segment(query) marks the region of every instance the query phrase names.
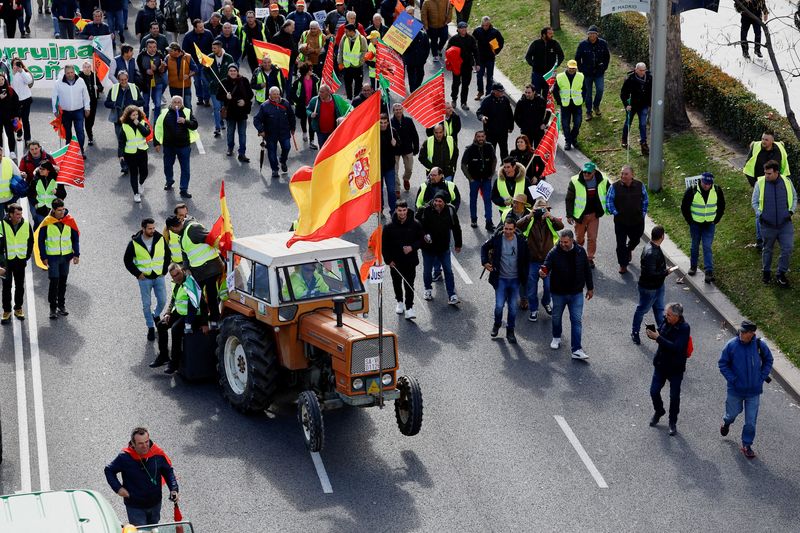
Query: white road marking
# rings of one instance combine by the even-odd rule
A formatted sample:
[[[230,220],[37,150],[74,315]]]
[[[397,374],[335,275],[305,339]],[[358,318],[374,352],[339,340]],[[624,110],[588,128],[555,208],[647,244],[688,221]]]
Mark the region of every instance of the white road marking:
[[[462,266],[460,264],[456,258],[454,253],[451,251],[451,262],[453,266],[456,271],[460,276],[464,282],[464,283],[468,285],[472,285],[473,283]]]
[[[320,454],[317,452],[311,452],[310,454],[313,462],[322,487],[324,493],[329,494],[333,493],[332,487],[323,463]]]
[[[19,322],[16,318],[12,319],[13,327],[17,397],[17,411],[19,438],[19,454],[21,485],[21,492],[30,492],[32,488],[30,457],[27,401],[22,334],[22,330]]]
[[[27,319],[29,330],[29,338],[31,361],[31,370],[33,387],[34,417],[36,431],[37,453],[39,468],[40,490],[45,491],[50,490],[49,462],[48,460],[43,401],[43,394],[38,336],[38,328],[35,305],[32,265],[33,260],[29,260],[26,268],[25,281],[25,291],[27,299]]]
[[[196,143],[198,151],[201,155],[205,155],[206,153],[204,146],[200,137],[199,136],[196,142]]]
[[[607,484],[578,439],[566,421],[563,416],[553,415],[556,421],[569,441],[596,482],[599,488],[608,488]]]

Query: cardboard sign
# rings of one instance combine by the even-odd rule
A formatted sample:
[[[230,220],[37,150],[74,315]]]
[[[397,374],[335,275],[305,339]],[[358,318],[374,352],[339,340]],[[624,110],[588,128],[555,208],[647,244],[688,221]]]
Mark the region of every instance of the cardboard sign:
[[[319,24],[321,29],[324,30],[324,25],[327,14],[324,10],[322,10],[313,13],[314,18]]]
[[[415,37],[423,27],[421,22],[404,11],[403,13],[399,14],[391,26],[382,39],[385,43],[401,54],[405,52]]]
[[[268,17],[269,15],[269,8],[256,8],[255,11],[255,17],[259,19],[263,19]]]
[[[698,175],[696,176],[690,176],[685,178],[685,188],[688,189],[696,187],[700,181],[702,177],[702,175]]]
[[[529,191],[530,191],[533,199],[542,198],[546,201],[548,201],[554,190],[554,187],[548,182],[543,180],[539,181],[537,185],[529,187]]]
[[[372,266],[369,271],[368,282],[371,284],[382,284],[383,282],[385,271],[385,265],[381,265],[379,266]]]

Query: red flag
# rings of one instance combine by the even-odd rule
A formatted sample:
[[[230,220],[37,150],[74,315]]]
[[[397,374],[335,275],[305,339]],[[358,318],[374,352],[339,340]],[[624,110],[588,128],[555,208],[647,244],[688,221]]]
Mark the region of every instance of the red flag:
[[[379,225],[372,233],[368,241],[368,250],[365,255],[360,270],[360,274],[362,281],[366,281],[369,275],[370,268],[377,264],[382,264],[382,226]]]
[[[63,112],[59,106],[58,110],[58,114],[50,123],[54,130],[57,134],[60,139],[66,139],[66,134],[65,129],[62,123]]]
[[[54,159],[59,168],[57,182],[62,184],[80,188],[84,188],[85,176],[85,170],[83,157],[80,149],[80,145],[74,135],[69,144],[52,153]]]
[[[438,73],[426,81],[416,90],[407,97],[403,103],[403,106],[410,115],[415,119],[425,128],[432,127],[442,121],[445,114],[445,88],[443,72],[440,68]]]
[[[220,188],[220,199],[221,215],[214,224],[208,234],[206,240],[206,244],[213,246],[219,250],[223,258],[227,259],[227,252],[231,250],[234,236],[224,188],[224,179]]]
[[[105,81],[109,74],[109,64],[105,62],[101,56],[96,52],[93,55],[93,60],[94,70],[97,76],[101,83]]]
[[[406,96],[404,64],[401,56],[382,41],[378,40],[376,46],[377,59],[376,60],[376,77],[381,74],[390,82],[390,90],[403,99]]]
[[[145,115],[143,119],[147,124],[149,128],[150,132],[146,138],[146,141],[149,142],[153,141],[154,137],[154,131],[152,126],[149,120]]]
[[[462,11],[465,4],[465,0],[450,0],[450,3],[455,7],[456,11],[460,13]]]
[[[402,0],[397,0],[396,6],[393,14],[395,19],[402,13],[405,12],[405,7],[401,1]],[[394,21],[386,21],[387,26],[388,25],[392,25],[390,24]]]
[[[183,517],[177,502],[175,502],[174,507],[173,522],[183,522]],[[176,526],[176,533],[184,533],[184,529],[183,526]]]
[[[327,46],[326,60],[325,61],[322,72],[322,83],[330,87],[332,93],[336,93],[338,90],[341,84],[335,72],[334,65],[334,50],[331,42],[329,42]]]
[[[557,114],[551,121],[542,139],[534,152],[534,157],[539,156],[545,164],[545,168],[542,173],[542,177],[556,173],[555,162],[558,134],[558,125],[559,119]]]

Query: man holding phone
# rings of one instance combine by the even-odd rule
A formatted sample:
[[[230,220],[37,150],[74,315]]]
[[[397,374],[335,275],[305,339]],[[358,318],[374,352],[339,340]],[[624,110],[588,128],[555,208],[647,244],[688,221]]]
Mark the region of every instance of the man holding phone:
[[[666,268],[666,260],[660,247],[664,239],[665,232],[663,226],[657,225],[652,229],[650,243],[642,250],[641,259],[641,272],[638,284],[639,294],[639,302],[634,313],[631,336],[632,341],[637,345],[641,344],[639,332],[642,320],[647,311],[652,308],[656,324],[660,328],[664,321],[664,298],[665,290],[664,283],[666,276],[677,269],[677,266]]]

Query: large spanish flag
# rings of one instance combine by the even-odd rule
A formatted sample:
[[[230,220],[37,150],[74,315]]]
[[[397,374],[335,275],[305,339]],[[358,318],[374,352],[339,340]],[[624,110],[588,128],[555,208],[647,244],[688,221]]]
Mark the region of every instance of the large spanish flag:
[[[232,241],[234,238],[233,229],[227,204],[224,186],[224,180],[222,180],[220,191],[220,202],[221,214],[209,232],[206,238],[206,244],[217,248],[223,257],[227,260],[227,253],[232,249]]]
[[[313,167],[304,166],[297,170],[290,180],[290,191],[299,209],[299,216],[293,237],[287,243],[287,247],[300,240],[316,241],[339,236],[357,227],[367,220],[371,214],[380,212],[381,206],[380,148],[380,92],[376,92],[349,114],[320,149]]]
[[[291,50],[279,46],[271,43],[253,39],[252,43],[257,56],[260,60],[266,56],[270,57],[274,65],[282,70],[284,77],[288,79],[290,66]]]

